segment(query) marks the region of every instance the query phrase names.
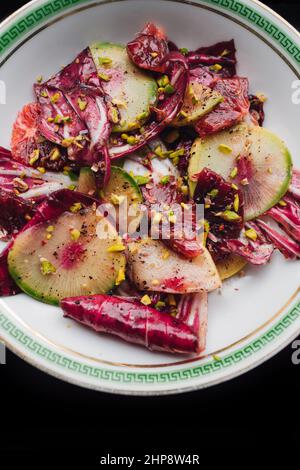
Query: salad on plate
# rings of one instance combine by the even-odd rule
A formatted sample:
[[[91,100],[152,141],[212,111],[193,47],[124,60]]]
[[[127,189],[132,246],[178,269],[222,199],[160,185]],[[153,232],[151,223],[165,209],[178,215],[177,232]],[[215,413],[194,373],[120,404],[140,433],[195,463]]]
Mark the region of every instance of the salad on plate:
[[[7,243],[0,257],[0,296],[13,296],[22,292],[39,301],[60,307],[64,315],[100,333],[107,333],[149,349],[179,354],[198,354],[205,350],[208,315],[208,294],[222,286],[222,282],[238,273],[247,275],[247,264],[266,265],[276,249],[288,260],[300,258],[300,171],[293,168],[291,156],[284,142],[271,131],[263,127],[265,95],[251,94],[248,77],[238,76],[235,44],[233,39],[191,51],[174,44],[158,26],[150,23],[126,45],[104,42],[90,45],[69,64],[47,80],[39,77],[33,87],[35,98],[19,112],[12,129],[11,150],[0,148],[0,238]]]

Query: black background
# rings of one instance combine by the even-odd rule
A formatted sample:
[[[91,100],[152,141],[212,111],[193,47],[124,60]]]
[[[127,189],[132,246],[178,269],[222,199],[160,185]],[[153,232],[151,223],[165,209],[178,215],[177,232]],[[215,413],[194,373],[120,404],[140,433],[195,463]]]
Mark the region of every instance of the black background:
[[[0,378],[0,463],[5,455],[13,456],[13,460],[24,459],[24,452],[33,451],[33,462],[43,464],[50,461],[60,466],[63,460],[69,463],[81,461],[89,468],[108,452],[115,455],[141,455],[145,453],[175,451],[179,453],[190,452],[199,453],[201,462],[213,463],[216,459],[221,463],[228,459],[233,460],[239,449],[245,449],[244,459],[239,461],[242,469],[251,458],[256,458],[258,449],[283,459],[300,448],[299,417],[300,383],[299,379],[300,367],[291,363],[292,347],[288,346],[274,358],[247,374],[223,384],[205,390],[177,396],[145,398],[115,396],[82,389],[57,380],[33,368],[8,351],[6,366],[1,367]],[[300,1],[265,2],[300,30]],[[0,3],[0,16],[4,18],[26,2],[20,1]]]

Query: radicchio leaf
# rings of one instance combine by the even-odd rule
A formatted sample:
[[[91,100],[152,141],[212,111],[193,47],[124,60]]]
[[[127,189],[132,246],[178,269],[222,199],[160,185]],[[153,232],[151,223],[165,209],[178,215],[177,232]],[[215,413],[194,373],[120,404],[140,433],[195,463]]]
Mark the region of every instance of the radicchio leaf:
[[[300,258],[300,243],[298,243],[286,234],[280,232],[261,219],[256,219],[256,223],[265,234],[266,236],[281,253],[288,259],[293,259]]]
[[[180,300],[178,306],[178,312],[176,318],[191,327],[192,331],[194,331],[197,335],[199,343],[198,351],[201,352],[205,350],[206,344],[207,329],[208,317],[208,297],[207,292],[200,292],[202,293],[190,294],[180,296]]]
[[[233,239],[221,239],[213,238],[212,240],[209,233],[208,238],[207,247],[216,261],[220,256],[222,259],[222,254],[236,254],[246,259],[250,263],[256,265],[265,265],[270,259],[274,250],[274,246],[266,237],[258,225],[254,222],[247,222],[239,238]],[[257,233],[257,240],[251,240],[245,236],[245,230],[252,229]]]
[[[236,50],[234,40],[221,42],[207,47],[202,47],[193,52],[189,52],[187,55],[188,62],[191,69],[200,66],[209,72],[225,78],[236,76]],[[222,67],[219,70],[214,68],[215,65]]]
[[[25,200],[17,196],[12,192],[0,189],[0,239],[6,241],[10,239],[14,235],[20,231],[27,223],[29,218],[32,217],[35,211],[35,207],[33,201]]]
[[[292,178],[292,180],[289,188],[289,192],[296,200],[300,201],[300,171],[296,169],[293,169]]]
[[[9,247],[6,247],[2,252],[0,255],[0,297],[7,296],[12,296],[17,294],[21,291],[12,279],[9,274],[7,260],[8,255],[9,251]]]
[[[265,117],[264,108],[264,101],[258,96],[253,95],[249,95],[250,107],[249,111],[253,120],[260,126],[263,126],[264,121]]]
[[[91,328],[97,332],[113,334],[124,340],[132,343],[141,345],[151,350],[165,351],[166,352],[188,354],[198,352],[199,347],[197,335],[193,332],[191,328],[177,319],[171,316],[139,303],[116,297],[104,295],[96,295],[85,297],[77,297],[65,299],[60,303],[65,316],[70,318]]]
[[[55,172],[48,172],[42,173],[33,168],[34,167],[27,166],[13,160],[10,151],[0,149],[0,188],[6,191],[12,192],[19,195],[20,198],[39,201],[53,192],[63,188],[67,188],[74,183],[69,176]]]
[[[300,244],[300,205],[290,196],[288,195],[284,197],[281,203],[271,208],[267,213],[267,214],[281,226],[285,232],[291,236],[295,240]]]
[[[197,183],[194,194],[194,201],[198,204],[203,204],[205,208],[205,218],[209,224],[209,231],[217,237],[228,238],[237,238],[242,230],[244,222],[244,213],[242,192],[238,189],[234,189],[230,183],[226,182],[224,178],[207,168],[204,168],[200,173],[196,175]]]

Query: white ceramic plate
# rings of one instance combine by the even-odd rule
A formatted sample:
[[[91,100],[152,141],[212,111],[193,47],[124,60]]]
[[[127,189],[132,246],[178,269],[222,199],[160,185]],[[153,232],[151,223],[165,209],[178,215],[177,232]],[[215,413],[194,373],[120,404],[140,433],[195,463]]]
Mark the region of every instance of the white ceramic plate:
[[[35,0],[8,18],[0,27],[0,77],[7,85],[7,105],[0,105],[0,144],[9,147],[11,128],[17,112],[24,104],[32,99],[32,85],[38,75],[47,77],[72,60],[78,52],[90,43],[102,40],[127,43],[145,22],[151,20],[163,26],[171,39],[183,47],[193,48],[232,38],[236,40],[239,63],[238,73],[249,77],[252,92],[264,92],[269,98],[266,107],[267,118],[265,125],[281,136],[288,144],[296,166],[300,167],[299,140],[299,121],[300,107],[292,103],[292,83],[300,76],[300,36],[291,26],[269,9],[256,1],[215,0],[195,1],[149,0]],[[209,298],[209,327],[206,357],[185,359],[151,352],[105,336],[100,336],[62,317],[60,309],[42,304],[22,295],[0,301],[0,335],[9,347],[27,361],[57,377],[90,388],[124,394],[153,394],[176,393],[208,386],[226,380],[243,373],[259,364],[280,350],[300,333],[299,263],[286,261],[278,254],[267,267],[247,269],[245,277],[237,277],[225,282],[221,293],[212,293]],[[221,360],[214,360],[212,354],[220,356]]]

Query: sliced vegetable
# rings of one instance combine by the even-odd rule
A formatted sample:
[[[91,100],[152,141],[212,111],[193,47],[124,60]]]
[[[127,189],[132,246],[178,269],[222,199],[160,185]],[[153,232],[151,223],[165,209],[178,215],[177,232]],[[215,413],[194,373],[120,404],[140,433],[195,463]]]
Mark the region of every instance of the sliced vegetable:
[[[19,287],[29,295],[44,302],[57,305],[61,299],[67,296],[101,293],[105,293],[111,290],[125,269],[125,258],[123,252],[108,252],[109,247],[122,243],[115,230],[107,220],[97,216],[95,200],[76,192],[60,191],[38,207],[36,215],[16,238],[10,251],[8,257],[9,272]],[[34,246],[31,240],[35,240]]]
[[[147,239],[139,242],[134,242],[129,245],[128,259],[129,275],[132,281],[139,289],[180,294],[213,290],[221,286],[221,282],[216,267],[207,250],[203,248],[203,253],[199,256],[191,260],[181,257],[167,248],[164,244],[155,240]]]
[[[240,125],[229,131],[225,131],[217,135],[208,137],[204,140],[196,139],[191,152],[191,158],[189,166],[189,178],[191,182],[195,182],[197,173],[206,167],[214,171],[233,184],[238,186],[243,193],[244,203],[245,219],[250,220],[264,213],[278,202],[284,195],[288,189],[291,179],[292,166],[290,153],[281,139],[271,132],[258,126],[250,128],[245,125]],[[232,151],[224,154],[223,149],[224,145]],[[191,184],[191,192],[195,185]]]
[[[222,257],[216,261],[217,270],[218,270],[220,277],[222,281],[234,276],[235,275],[245,268],[247,264],[247,262],[243,257],[233,254],[229,254]]]
[[[264,232],[266,236],[283,255],[288,259],[293,259],[300,258],[300,244],[286,234],[279,231],[272,227],[264,221],[260,219],[257,219],[256,222],[260,229]]]
[[[96,181],[95,172],[92,171],[90,167],[84,167],[80,169],[80,174],[78,182],[78,191],[88,195],[91,196],[95,196],[97,190],[97,186]]]
[[[126,51],[126,47],[118,44],[108,43],[99,43],[91,46],[91,51],[101,80],[102,75],[102,86],[106,94],[111,97],[112,101],[117,107],[116,121],[113,130],[116,132],[125,132],[134,130],[139,128],[142,124],[150,115],[150,107],[155,105],[157,98],[157,85],[155,80],[150,76],[138,69],[130,60]]]
[[[214,110],[200,119],[195,125],[196,130],[202,138],[225,129],[229,128],[238,123],[248,114],[250,105],[248,97],[248,78],[234,77],[236,78],[230,78],[218,79],[214,87],[214,91],[222,95],[224,99]]]
[[[177,127],[189,125],[214,109],[223,99],[222,95],[216,91],[200,83],[195,79],[191,79],[186,93],[183,105],[180,111],[175,119],[172,123],[173,126]]]
[[[272,207],[267,213],[270,217],[278,223],[285,231],[288,234],[293,238],[300,243],[300,205],[290,196],[285,196],[283,200],[279,202],[276,206]]]
[[[289,189],[289,193],[297,200],[300,201],[300,171],[296,169],[293,169],[292,176],[292,178]]]
[[[73,319],[78,322],[87,326],[100,333],[108,333],[119,337],[128,342],[141,345],[151,350],[155,350],[167,352],[192,354],[199,351],[199,342],[197,336],[190,327],[172,316],[160,312],[150,307],[123,298],[104,295],[93,295],[95,296],[68,298],[61,301],[61,305],[65,316]]]
[[[134,178],[121,168],[119,167],[111,167],[111,176],[107,184],[102,191],[102,200],[107,203],[113,204],[115,207],[117,220],[119,224],[119,231],[122,227],[122,232],[131,234],[136,231],[140,223],[143,214],[140,207],[143,200],[142,194]],[[126,213],[122,213],[122,209],[125,203],[127,208]]]

